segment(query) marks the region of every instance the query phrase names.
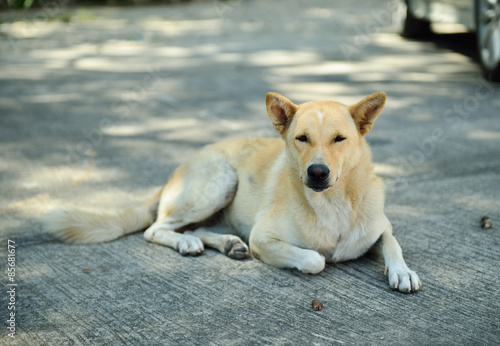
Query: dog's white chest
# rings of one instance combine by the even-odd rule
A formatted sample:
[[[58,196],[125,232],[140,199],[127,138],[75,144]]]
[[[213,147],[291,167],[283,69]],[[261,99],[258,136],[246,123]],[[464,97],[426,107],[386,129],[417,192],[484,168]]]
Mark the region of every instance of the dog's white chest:
[[[316,215],[317,223],[317,227],[331,233],[339,234],[344,230],[349,228],[351,222],[352,212],[352,207],[348,200],[343,196],[326,197],[322,195],[318,195],[311,203],[313,207]]]
[[[354,216],[353,210],[350,201],[343,195],[328,197],[319,195],[309,201],[314,208],[316,216],[316,230],[312,231],[316,234],[309,239],[315,239],[313,244],[310,245],[325,256],[329,262],[337,262],[357,258],[366,252],[373,244],[380,235],[382,228],[380,226],[380,231],[376,230],[378,222],[358,222],[361,220],[353,220]]]
[[[308,196],[308,200],[314,211],[315,217],[314,221],[307,233],[309,234],[308,239],[312,242],[311,246],[316,249],[322,249],[328,252],[333,251],[337,245],[343,234],[349,230],[352,218],[352,207],[348,200],[343,195],[328,197],[318,193],[314,195]]]

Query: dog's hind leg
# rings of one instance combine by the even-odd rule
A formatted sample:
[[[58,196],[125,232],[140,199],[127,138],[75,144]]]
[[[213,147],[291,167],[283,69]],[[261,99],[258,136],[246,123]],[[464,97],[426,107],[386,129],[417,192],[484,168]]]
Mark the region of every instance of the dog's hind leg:
[[[198,238],[207,246],[215,249],[233,259],[244,259],[249,257],[249,247],[237,236],[233,235],[228,227],[224,229],[225,233],[221,232],[220,228],[210,230],[202,227],[197,229],[194,231],[188,231],[184,233],[187,234],[192,235]],[[211,230],[218,230],[215,232]]]
[[[203,245],[201,240],[194,235],[179,233],[175,231],[192,224],[201,223],[208,219],[231,202],[236,192],[237,180],[237,175],[234,169],[228,164],[224,155],[207,147],[191,160],[185,163],[178,168],[164,187],[158,208],[158,215],[155,223],[145,231],[144,238],[148,241],[177,249],[182,254],[196,255],[203,252]]]

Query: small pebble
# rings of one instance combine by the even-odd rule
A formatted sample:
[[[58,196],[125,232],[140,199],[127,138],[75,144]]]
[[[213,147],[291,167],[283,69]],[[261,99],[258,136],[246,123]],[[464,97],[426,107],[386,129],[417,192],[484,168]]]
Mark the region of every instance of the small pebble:
[[[311,304],[313,308],[315,311],[319,311],[322,310],[323,306],[323,303],[320,301],[316,299],[314,299]]]
[[[487,216],[483,216],[481,220],[481,227],[484,229],[488,229],[492,227],[492,220]]]

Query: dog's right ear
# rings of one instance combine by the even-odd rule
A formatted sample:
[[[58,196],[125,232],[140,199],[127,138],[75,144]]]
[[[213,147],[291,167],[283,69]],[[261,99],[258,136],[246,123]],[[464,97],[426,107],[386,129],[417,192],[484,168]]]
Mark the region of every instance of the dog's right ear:
[[[299,107],[285,97],[276,93],[271,92],[266,94],[266,106],[269,118],[270,118],[273,124],[274,128],[277,133],[282,134],[290,124],[294,114],[295,114]]]

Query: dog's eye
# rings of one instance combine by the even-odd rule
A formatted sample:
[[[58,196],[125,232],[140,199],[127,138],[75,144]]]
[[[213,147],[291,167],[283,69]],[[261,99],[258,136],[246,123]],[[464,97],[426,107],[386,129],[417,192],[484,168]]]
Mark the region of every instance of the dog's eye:
[[[343,135],[337,135],[334,140],[335,143],[344,141],[347,138],[342,136]]]
[[[306,135],[303,135],[296,138],[296,139],[301,142],[307,142],[308,139]]]

